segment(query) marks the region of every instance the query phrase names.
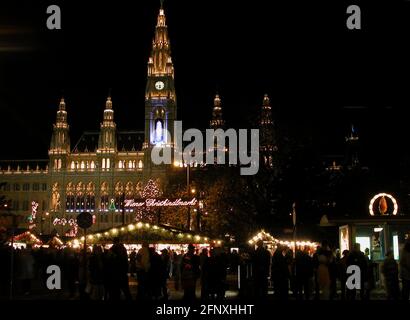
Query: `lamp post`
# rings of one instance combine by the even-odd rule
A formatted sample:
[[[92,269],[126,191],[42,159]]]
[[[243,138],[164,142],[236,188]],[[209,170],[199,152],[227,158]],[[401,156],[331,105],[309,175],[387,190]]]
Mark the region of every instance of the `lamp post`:
[[[10,266],[10,271],[9,292],[9,299],[12,300],[13,298],[13,288],[14,282],[13,284],[14,272],[14,243],[15,229],[18,225],[21,219],[21,217],[16,215],[16,214],[11,213],[11,209],[12,209],[10,205],[6,203],[4,206],[8,213],[3,216],[5,216],[11,219],[11,239]]]
[[[191,164],[189,163],[185,163],[183,160],[181,163],[177,162],[174,162],[174,166],[177,167],[185,167],[187,168],[186,175],[186,188],[187,186],[186,193],[188,197],[189,197],[191,193],[194,194],[195,194],[196,190],[194,189],[191,190],[190,187],[190,168]],[[190,206],[188,206],[187,228],[189,232],[191,229],[191,215]]]
[[[121,200],[122,214],[122,224],[124,227],[125,223],[125,192],[123,192]]]
[[[292,208],[292,214],[293,230],[293,234],[294,250],[293,255],[295,259],[296,256],[296,231],[297,233],[296,226],[297,221],[296,216],[296,203],[293,203]]]
[[[48,219],[48,234],[51,234],[51,219],[50,214],[47,210],[46,215],[46,219]]]
[[[189,205],[188,208],[188,231],[191,231],[191,209]],[[189,197],[190,193],[193,195],[195,195],[196,191],[194,188],[190,189],[188,187],[188,195]]]

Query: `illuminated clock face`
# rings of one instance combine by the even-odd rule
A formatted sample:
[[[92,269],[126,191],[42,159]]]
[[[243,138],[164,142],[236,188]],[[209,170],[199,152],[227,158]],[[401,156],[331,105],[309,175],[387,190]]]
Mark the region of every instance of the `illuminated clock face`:
[[[164,87],[164,83],[161,81],[157,81],[155,84],[155,88],[158,90],[162,90]]]

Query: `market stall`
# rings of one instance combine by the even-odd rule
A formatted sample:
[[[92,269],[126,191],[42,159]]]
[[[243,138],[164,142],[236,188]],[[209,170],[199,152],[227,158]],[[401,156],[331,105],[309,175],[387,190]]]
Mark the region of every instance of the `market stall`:
[[[222,240],[213,240],[203,235],[190,233],[165,225],[155,225],[139,222],[122,226],[111,228],[107,230],[95,233],[88,234],[85,236],[75,238],[67,242],[67,246],[78,247],[82,246],[85,240],[87,245],[91,246],[95,244],[99,244],[105,247],[111,247],[114,238],[119,238],[121,242],[125,245],[128,251],[135,249],[139,249],[144,242],[154,247],[159,251],[165,248],[173,250],[186,250],[187,244],[194,244],[198,250],[206,247],[221,246]]]

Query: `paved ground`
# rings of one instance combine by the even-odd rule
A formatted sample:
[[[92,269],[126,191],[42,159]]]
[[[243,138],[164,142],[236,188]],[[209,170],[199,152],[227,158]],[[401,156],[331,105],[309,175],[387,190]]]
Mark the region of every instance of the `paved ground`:
[[[59,290],[51,291],[42,287],[42,286],[38,280],[34,280],[32,284],[32,292],[28,295],[24,295],[21,291],[20,283],[17,282],[13,296],[15,300],[69,300],[69,294],[63,290]],[[226,292],[226,300],[233,300],[237,298],[239,293],[237,286],[237,277],[234,275],[229,275],[227,281],[228,279],[229,288]],[[168,283],[169,295],[169,300],[181,300],[183,296],[183,290],[176,291],[174,281],[170,280]],[[374,289],[371,294],[371,300],[383,300],[386,298],[384,289]],[[135,298],[137,291],[137,283],[134,277],[130,277],[129,283],[132,296]],[[7,300],[9,296],[3,285],[2,291],[0,295],[0,300]],[[198,280],[198,284],[196,292],[197,297],[200,297],[200,293],[201,289]],[[273,291],[269,289],[269,298],[273,299]],[[72,300],[79,300],[78,294],[77,296],[70,299]],[[337,300],[340,296],[340,290],[336,299]],[[293,299],[291,295],[289,299]]]
[[[32,280],[32,289],[29,295],[24,295],[21,289],[21,285],[18,281],[15,284],[15,288],[13,296],[14,301],[15,300],[75,300],[79,299],[78,295],[75,297],[70,299],[69,294],[63,290],[57,290],[51,291],[44,288],[38,280]],[[238,290],[235,288],[236,284],[236,276],[228,276],[228,281],[230,284],[231,289],[226,291],[226,299],[235,299],[238,295]],[[173,280],[168,280],[169,298],[171,300],[178,300],[182,299],[183,295],[183,290],[175,291],[175,284]],[[135,298],[137,293],[137,280],[133,277],[129,277],[129,284],[131,293],[133,298]],[[4,300],[9,299],[9,294],[3,289],[0,295],[0,300]],[[197,297],[200,297],[201,289],[198,281],[196,293]]]

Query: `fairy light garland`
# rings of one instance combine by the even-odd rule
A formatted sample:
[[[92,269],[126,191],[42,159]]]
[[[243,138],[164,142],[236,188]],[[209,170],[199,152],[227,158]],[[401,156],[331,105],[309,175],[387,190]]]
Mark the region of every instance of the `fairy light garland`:
[[[251,239],[247,242],[251,245],[252,245],[256,244],[259,240],[267,239],[272,242],[277,244],[286,245],[284,246],[294,247],[295,245],[295,241],[285,241],[275,238],[271,235],[263,230],[256,235]],[[315,248],[319,245],[318,243],[309,241],[296,241],[296,246],[302,246],[302,247],[306,246]]]
[[[185,238],[189,240],[193,239],[197,242],[201,242],[219,245],[223,244],[221,240],[209,240],[209,238],[198,235],[193,235],[189,233],[184,233],[165,229],[156,225],[151,225],[148,223],[139,222],[134,224],[130,224],[119,229],[117,228],[112,228],[108,230],[103,233],[99,233],[91,234],[87,235],[87,240],[91,242],[98,240],[104,237],[116,236],[120,233],[132,233],[145,230],[149,230],[156,233],[163,234],[168,233],[176,238],[178,238],[181,240]],[[81,238],[76,238],[68,242],[68,246],[73,246],[75,247],[80,245],[80,240],[82,243],[85,239],[83,235]]]

